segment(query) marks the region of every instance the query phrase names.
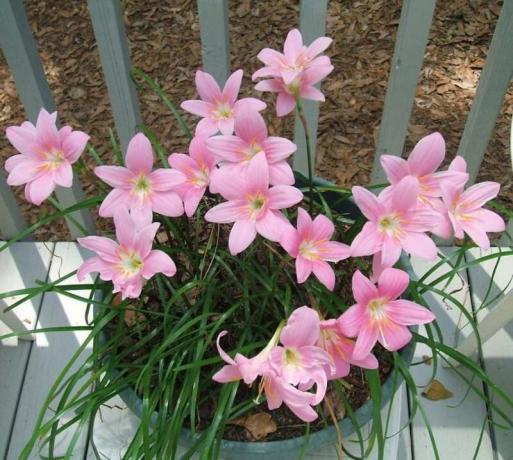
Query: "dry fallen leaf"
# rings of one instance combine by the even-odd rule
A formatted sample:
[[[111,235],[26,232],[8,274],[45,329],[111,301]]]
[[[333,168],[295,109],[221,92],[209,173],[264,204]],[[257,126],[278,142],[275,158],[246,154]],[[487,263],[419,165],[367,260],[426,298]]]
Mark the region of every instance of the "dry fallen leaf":
[[[435,401],[448,399],[452,397],[453,393],[447,389],[446,389],[444,385],[437,380],[433,379],[426,389],[426,390],[422,392],[422,396],[430,400]]]
[[[423,355],[422,357],[422,361],[427,365],[431,365],[432,363],[433,358],[431,356],[427,355]]]
[[[342,420],[345,416],[346,412],[343,403],[340,399],[337,393],[333,391],[331,391],[326,394],[324,401],[324,413],[330,413],[330,407],[328,407],[328,403],[330,405],[337,419],[338,420]]]
[[[234,420],[230,422],[231,424],[244,427],[248,432],[253,439],[258,440],[265,438],[269,434],[274,432],[277,430],[277,426],[270,414],[262,412],[253,414],[246,417],[242,417]]]
[[[143,313],[137,312],[133,310],[126,310],[124,314],[124,319],[125,323],[128,327],[132,327],[133,326],[137,323],[141,323],[145,321],[146,319],[145,315]]]

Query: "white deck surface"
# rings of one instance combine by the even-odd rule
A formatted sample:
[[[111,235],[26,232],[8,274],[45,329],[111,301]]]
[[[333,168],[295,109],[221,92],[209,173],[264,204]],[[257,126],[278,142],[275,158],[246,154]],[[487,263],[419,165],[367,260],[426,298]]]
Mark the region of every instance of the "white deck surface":
[[[34,342],[7,339],[0,346],[0,458],[16,460],[29,436],[43,400],[53,380],[82,341],[85,333],[47,333],[38,335]],[[452,370],[439,366],[435,377],[455,394],[451,399],[440,401],[420,400],[431,425],[441,460],[513,460],[513,432],[504,430],[486,421],[488,409],[482,399],[471,392],[467,394],[468,387]],[[34,280],[55,279],[79,266],[84,256],[73,243],[17,243],[8,251],[0,252],[0,293],[36,284]],[[420,414],[416,416],[411,427],[401,430],[408,422],[411,405],[404,385],[396,396],[388,431],[389,436],[401,432],[387,441],[385,460],[430,460],[435,458],[428,433]],[[104,459],[120,459],[137,425],[137,419],[120,400],[114,400],[103,408],[95,423],[94,442]],[[17,309],[19,318],[31,327],[37,322],[38,328],[72,324],[76,325],[84,323],[84,304],[52,293],[39,297]],[[483,350],[484,366],[493,379],[513,398],[513,322],[486,343]],[[462,278],[455,278],[449,287],[453,293],[472,313],[482,307],[488,288],[490,275],[495,269],[495,260],[469,269]],[[469,330],[457,309],[446,304],[439,298],[432,296],[426,299],[436,314],[447,344],[452,345]],[[488,299],[492,298],[501,290],[509,291],[513,272],[513,257],[507,257],[498,267]],[[431,379],[432,367],[426,363],[411,368],[420,391]],[[73,459],[95,459],[94,455],[85,438],[79,443]],[[305,457],[309,460],[336,459],[334,448],[327,445],[324,450]],[[420,277],[432,264],[412,259],[415,271]],[[429,354],[429,348],[418,345],[415,362]],[[482,255],[481,251],[473,250],[467,256],[467,261]],[[8,331],[0,320],[0,335]],[[477,444],[481,437],[481,446],[478,454],[474,455]],[[481,319],[491,304],[477,314]],[[357,453],[347,439],[346,445],[348,449]],[[467,279],[471,280],[472,290],[468,288]],[[16,299],[7,299],[7,304],[13,303]],[[373,452],[370,458],[377,459],[377,454]]]

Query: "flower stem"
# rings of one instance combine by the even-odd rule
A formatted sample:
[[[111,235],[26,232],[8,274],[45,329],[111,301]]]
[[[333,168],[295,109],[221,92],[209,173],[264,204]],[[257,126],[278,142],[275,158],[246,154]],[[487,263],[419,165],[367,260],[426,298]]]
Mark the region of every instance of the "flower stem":
[[[309,201],[309,210],[310,214],[312,213],[313,203],[313,168],[311,154],[311,149],[310,138],[307,120],[306,119],[300,98],[298,97],[296,102],[296,106],[299,118],[302,124],[304,132],[306,145],[307,154],[308,176],[308,182],[310,198]]]

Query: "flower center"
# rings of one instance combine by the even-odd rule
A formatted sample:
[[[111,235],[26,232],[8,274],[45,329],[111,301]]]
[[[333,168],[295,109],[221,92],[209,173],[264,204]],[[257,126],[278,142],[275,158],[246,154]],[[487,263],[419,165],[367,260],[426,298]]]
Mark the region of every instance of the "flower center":
[[[314,241],[310,240],[305,240],[300,244],[299,249],[299,253],[305,258],[312,261],[317,260],[319,259],[319,255],[318,250]]]
[[[292,82],[285,86],[286,91],[290,94],[297,98],[300,96],[301,82],[300,77],[296,77]]]
[[[202,164],[197,170],[191,171],[189,181],[192,184],[198,187],[204,187],[208,186],[209,182],[209,170],[206,165]]]
[[[284,360],[286,365],[299,366],[301,362],[300,356],[293,349],[289,348],[285,348],[284,353]]]
[[[123,277],[128,278],[138,274],[143,268],[143,262],[137,252],[130,250],[121,250],[119,253],[120,260],[117,268]]]
[[[260,193],[258,193],[249,197],[248,202],[250,215],[250,219],[254,220],[258,218],[259,215],[265,207],[267,201],[267,197]]]
[[[232,118],[233,116],[233,112],[232,108],[229,103],[220,101],[218,101],[216,105],[214,110],[212,112],[212,118],[216,121]]]
[[[402,235],[401,224],[401,220],[399,216],[395,214],[391,214],[383,217],[379,220],[378,227],[379,231],[393,237],[399,237]]]
[[[51,171],[53,171],[57,169],[65,162],[65,158],[64,153],[60,150],[53,149],[49,151],[44,152],[45,162],[43,167]]]
[[[375,321],[383,319],[386,315],[384,307],[387,303],[387,299],[381,298],[377,298],[379,299],[374,299],[369,302],[367,306],[369,310],[371,316]]]
[[[244,160],[247,161],[251,160],[254,156],[263,151],[262,147],[257,143],[255,142],[251,142],[249,146],[243,151]]]
[[[143,201],[151,192],[151,183],[146,174],[141,172],[133,181],[132,193],[139,196]]]

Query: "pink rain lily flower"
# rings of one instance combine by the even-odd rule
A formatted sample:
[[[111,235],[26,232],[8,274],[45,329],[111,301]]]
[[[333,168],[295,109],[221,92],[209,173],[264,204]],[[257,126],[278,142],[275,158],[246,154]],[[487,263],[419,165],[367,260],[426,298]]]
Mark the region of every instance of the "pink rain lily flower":
[[[234,223],[229,236],[229,247],[231,255],[236,255],[247,248],[255,238],[257,233],[272,241],[279,241],[282,233],[290,224],[279,210],[293,206],[302,200],[303,194],[297,188],[286,185],[280,185],[269,188],[269,168],[263,152],[261,152],[250,162],[245,173],[241,175],[234,175],[228,174],[225,178],[222,173],[223,167],[215,177],[216,189],[227,201],[212,208],[204,215],[207,221],[217,223]]]
[[[178,153],[174,153],[169,156],[169,162],[172,167],[182,173],[185,177],[185,183],[179,185],[173,188],[180,196],[183,200],[186,214],[190,217],[194,214],[200,201],[209,185],[212,172],[216,170],[216,160],[213,154],[207,149],[204,136],[196,136],[191,141],[189,147],[189,155]]]
[[[354,356],[355,341],[345,336],[342,331],[340,325],[340,319],[332,319],[324,320],[320,322],[320,335],[316,345],[325,350],[332,360],[334,367],[325,369],[329,380],[333,380],[343,378],[349,374],[351,364],[362,368],[371,369],[378,369],[378,362],[375,356],[371,353],[361,359],[355,359]]]
[[[425,209],[417,207],[418,181],[408,175],[388,191],[384,191],[377,197],[363,187],[355,186],[352,190],[356,203],[364,215],[369,220],[353,241],[351,247],[351,255],[354,257],[374,254],[381,251],[381,265],[388,267],[392,266],[399,258],[402,249],[411,254],[433,260],[437,257],[437,248],[433,241],[424,233],[433,227],[433,223],[440,219],[440,215],[429,209]]]
[[[298,283],[304,283],[313,272],[320,282],[330,290],[335,288],[335,274],[328,262],[336,262],[350,257],[350,247],[342,243],[330,240],[333,236],[335,229],[333,224],[325,215],[318,215],[313,221],[309,215],[303,208],[298,208],[297,229],[291,227],[283,233],[280,243],[290,256],[296,258],[296,273]]]
[[[297,148],[295,144],[289,140],[281,137],[268,136],[267,128],[264,120],[258,112],[250,111],[237,117],[235,124],[235,135],[221,135],[212,137],[206,140],[207,147],[212,151],[221,162],[223,168],[230,168],[230,173],[234,175],[240,175],[250,162],[258,153],[263,152],[269,166],[270,185],[292,185],[295,181],[292,169],[286,159],[295,152]],[[214,194],[217,191],[210,189]]]
[[[43,107],[39,113],[35,127],[31,122],[26,121],[19,126],[11,126],[6,129],[6,135],[11,144],[20,153],[10,157],[5,163],[5,168],[9,174],[6,182],[12,186],[25,184],[25,198],[34,205],[39,205],[50,196],[58,185],[64,187],[71,187],[73,179],[72,164],[78,160],[84,149],[89,139],[88,135],[80,131],[73,131],[68,125],[58,129],[56,123],[58,112],[48,113]]]
[[[427,309],[413,302],[398,298],[406,289],[409,283],[409,277],[406,272],[392,268],[386,268],[380,276],[376,286],[359,271],[355,272],[352,279],[352,288],[354,297],[357,303],[344,312],[339,319],[339,325],[342,332],[349,337],[357,337],[353,353],[353,359],[363,359],[368,356],[374,346],[379,341],[388,351],[395,351],[400,349],[410,342],[412,336],[407,326],[429,323],[435,319],[433,313]]]
[[[184,211],[182,200],[174,189],[186,181],[186,177],[180,171],[160,168],[153,171],[153,153],[150,141],[144,134],[138,133],[131,140],[128,146],[125,161],[126,167],[116,166],[99,166],[95,168],[95,174],[106,183],[114,188],[106,197],[99,210],[99,215],[103,217],[112,217],[118,208],[131,209],[144,209],[149,215],[153,211],[166,216],[175,217],[182,215]]]
[[[284,45],[284,52],[282,53],[272,49],[265,48],[258,54],[257,58],[266,65],[253,74],[252,79],[254,80],[261,77],[281,77],[285,84],[291,84],[306,68],[326,65],[326,60],[329,65],[329,60],[326,56],[316,57],[329,47],[333,39],[326,37],[321,37],[314,40],[310,46],[304,46],[302,36],[298,29],[292,29],[287,36]]]
[[[489,249],[491,243],[486,232],[500,232],[505,230],[505,222],[499,215],[492,211],[483,208],[483,204],[496,197],[500,189],[500,183],[488,181],[473,185],[464,191],[463,188],[451,183],[445,183],[441,185],[444,204],[446,205],[450,222],[454,230],[454,234],[456,238],[463,238],[465,232],[480,247],[485,250]]]
[[[153,240],[159,227],[159,223],[151,223],[151,217],[146,213],[137,212],[129,214],[127,210],[122,208],[113,215],[118,243],[106,237],[90,236],[78,239],[79,244],[83,247],[96,252],[97,256],[91,258],[82,264],[77,273],[78,280],[82,281],[89,272],[98,272],[102,280],[113,282],[115,292],[122,292],[122,298],[136,298],[140,296],[143,285],[143,279],[149,279],[157,273],[162,273],[168,276],[173,276],[176,272],[176,266],[170,257],[161,250],[152,250]]]
[[[436,132],[422,138],[415,146],[407,160],[391,155],[382,155],[380,158],[381,164],[387,176],[388,181],[393,185],[398,184],[404,177],[411,176],[415,177],[419,182],[419,188],[418,199],[420,204],[427,205],[431,205],[434,199],[441,197],[442,194],[440,186],[442,182],[449,182],[462,187],[468,179],[468,173],[451,168],[447,171],[441,171],[437,172],[445,157],[445,141],[440,133]]]
[[[229,77],[222,91],[213,77],[208,73],[198,70],[196,73],[196,86],[201,100],[189,100],[185,101],[180,105],[183,109],[203,118],[198,124],[196,130],[196,134],[211,136],[219,131],[225,135],[229,135],[233,133],[235,120],[238,115],[247,111],[260,111],[266,109],[266,104],[261,100],[254,98],[245,98],[237,100],[243,74],[243,70],[238,70]]]

